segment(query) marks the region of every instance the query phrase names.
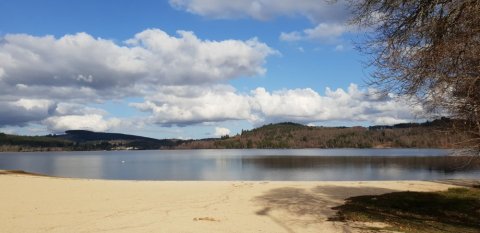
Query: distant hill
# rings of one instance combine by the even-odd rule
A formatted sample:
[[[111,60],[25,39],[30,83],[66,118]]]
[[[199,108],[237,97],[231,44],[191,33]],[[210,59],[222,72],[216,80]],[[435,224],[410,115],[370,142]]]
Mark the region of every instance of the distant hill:
[[[95,132],[84,130],[70,130],[60,135],[32,136],[19,136],[0,133],[0,151],[34,151],[57,150],[118,150],[179,149],[230,149],[253,148],[454,148],[458,146],[458,142],[465,141],[468,137],[450,130],[453,121],[446,118],[420,123],[411,123],[391,125],[382,125],[367,127],[332,127],[310,126],[289,122],[270,124],[250,130],[243,130],[240,134],[233,136],[224,136],[220,138],[211,138],[195,140],[157,139],[126,134]]]
[[[74,150],[92,150],[97,149],[112,150],[135,149],[143,150],[150,149],[171,149],[178,145],[182,141],[173,139],[157,139],[133,135],[114,133],[95,132],[84,130],[69,130],[61,135],[54,135],[49,137],[60,138],[71,141],[75,143]]]
[[[84,130],[66,130],[65,134],[59,135],[54,135],[50,137],[67,139],[68,140],[77,142],[96,141],[100,141],[104,140],[108,141],[113,140],[141,140],[157,142],[161,140],[151,138],[133,135],[114,133],[95,132]]]
[[[430,121],[423,123],[416,123],[400,124],[389,126],[355,127],[327,127],[307,126],[295,123],[287,122],[275,124],[269,124],[255,129],[242,131],[241,134],[231,137],[222,137],[222,140],[208,141],[189,141],[178,146],[185,149],[192,148],[455,148],[457,143],[466,139],[465,135],[459,133],[455,133],[448,129],[453,125],[451,119],[443,118],[438,120]]]
[[[78,151],[89,150],[124,150],[133,149],[137,150],[158,149],[172,149],[182,142],[181,140],[171,139],[162,139],[162,140],[140,136],[116,133],[111,133],[95,132],[84,130],[69,130],[64,133],[66,134],[39,136],[25,136],[9,135],[0,133],[0,151],[39,151],[62,150],[74,150]]]

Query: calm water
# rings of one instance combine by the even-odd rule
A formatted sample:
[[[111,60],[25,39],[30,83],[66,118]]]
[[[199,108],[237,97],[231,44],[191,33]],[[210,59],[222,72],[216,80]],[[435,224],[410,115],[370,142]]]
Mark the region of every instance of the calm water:
[[[296,149],[292,150],[193,150],[129,151],[64,152],[6,153],[0,153],[0,169],[9,170],[21,170],[55,176],[85,178],[117,179],[132,180],[422,180],[464,178],[480,178],[480,161],[465,162],[470,157],[448,156],[451,151],[434,149]]]

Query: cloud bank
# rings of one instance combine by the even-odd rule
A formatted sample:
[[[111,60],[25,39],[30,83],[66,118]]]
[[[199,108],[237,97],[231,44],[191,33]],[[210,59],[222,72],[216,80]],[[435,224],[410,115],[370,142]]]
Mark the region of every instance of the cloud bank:
[[[375,124],[391,124],[414,121],[419,117],[423,109],[419,106],[408,105],[406,99],[399,99],[394,96],[381,97],[372,89],[360,90],[355,84],[351,84],[347,90],[340,89],[332,90],[327,87],[324,96],[309,88],[281,90],[270,92],[261,87],[253,90],[246,94],[239,93],[231,86],[218,85],[210,88],[192,89],[192,87],[175,87],[155,96],[149,97],[146,102],[130,104],[140,110],[152,113],[149,121],[166,126],[173,124],[182,126],[207,122],[218,122],[230,120],[246,120],[252,122],[255,126],[267,123],[289,121],[305,123],[332,121],[371,122]]]
[[[215,41],[201,40],[192,32],[178,31],[179,37],[174,37],[158,29],[148,29],[137,34],[132,38],[121,44],[117,44],[113,41],[100,38],[95,38],[85,33],[79,33],[58,38],[51,36],[38,37],[22,34],[9,34],[0,39],[0,85],[3,90],[12,90],[2,95],[14,95],[19,91],[26,93],[32,97],[43,97],[47,94],[54,98],[71,99],[82,98],[122,97],[145,93],[149,89],[145,86],[158,85],[170,85],[214,83],[244,76],[253,76],[265,73],[264,63],[267,56],[274,54],[274,50],[254,38],[246,41],[234,40]],[[45,93],[45,86],[49,91]]]
[[[408,106],[405,101],[396,101],[395,96],[381,97],[376,95],[373,89],[359,89],[354,83],[346,89],[326,89],[324,95],[310,88],[269,91],[261,87],[242,93],[227,83],[234,78],[262,75],[267,71],[264,65],[268,57],[277,53],[274,49],[256,39],[212,41],[199,39],[193,32],[179,31],[177,36],[172,36],[159,29],[148,29],[121,43],[106,39],[96,38],[86,33],[79,33],[60,37],[46,36],[41,37],[22,34],[7,34],[0,39],[0,126],[25,126],[31,123],[41,124],[54,133],[70,129],[86,129],[99,131],[153,124],[164,126],[182,126],[229,121],[248,121],[255,125],[273,122],[290,121],[305,123],[335,121],[369,122],[377,124],[391,124],[415,120],[422,109],[418,106]],[[101,109],[88,106],[93,103],[121,100],[136,96],[140,101],[129,103],[130,107],[146,112],[148,116],[140,119],[118,118]],[[338,36],[329,33],[316,35],[327,38]],[[227,130],[219,127],[215,134],[226,134]],[[308,10],[303,13],[296,13],[308,16]],[[306,32],[298,37],[304,36],[311,32]],[[294,41],[297,35],[290,35]],[[271,12],[272,17],[278,13]]]
[[[80,122],[85,125],[101,126],[99,130],[111,128],[112,121],[103,119],[107,114],[93,113],[83,105],[131,97],[141,97],[150,96],[161,91],[163,87],[173,85],[205,85],[222,82],[239,77],[261,75],[266,72],[264,65],[268,56],[276,53],[276,51],[254,38],[247,40],[233,40],[213,41],[200,39],[193,32],[178,31],[178,38],[158,29],[148,29],[137,34],[132,38],[122,43],[116,43],[111,40],[96,38],[86,33],[79,33],[60,37],[46,36],[41,37],[24,34],[8,34],[0,38],[0,111],[0,126],[11,125],[21,126],[33,122],[44,122],[52,130],[66,129],[80,127],[74,122]],[[83,106],[75,112],[66,111],[66,104],[75,104]]]

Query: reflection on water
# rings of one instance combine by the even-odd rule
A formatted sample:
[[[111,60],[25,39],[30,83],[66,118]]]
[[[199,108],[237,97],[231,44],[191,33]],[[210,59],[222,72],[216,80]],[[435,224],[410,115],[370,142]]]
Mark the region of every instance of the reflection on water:
[[[463,178],[480,178],[480,160],[465,156],[446,156],[451,152],[447,150],[421,149],[341,149],[331,150],[309,149],[307,150],[191,150],[169,151],[133,151],[67,152],[11,153],[0,153],[0,169],[19,170],[57,176],[85,178],[143,180],[421,180]]]
[[[361,168],[366,166],[375,168],[392,167],[409,170],[425,170],[449,173],[454,173],[460,171],[472,171],[480,169],[480,160],[467,156],[397,156],[393,157],[379,156],[327,156],[316,157],[308,156],[259,156],[257,157],[248,157],[242,158],[242,163],[246,165],[250,165],[265,169],[313,169],[327,167],[350,167]]]

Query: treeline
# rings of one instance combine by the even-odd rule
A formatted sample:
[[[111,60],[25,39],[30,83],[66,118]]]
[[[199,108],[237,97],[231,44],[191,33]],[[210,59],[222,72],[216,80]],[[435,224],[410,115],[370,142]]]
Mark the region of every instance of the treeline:
[[[217,148],[221,149],[246,148],[456,148],[460,143],[468,138],[464,135],[451,130],[451,120],[442,117],[442,119],[420,124],[415,123],[390,126],[356,127],[313,127],[289,122],[285,123],[273,124],[266,125],[256,129],[243,131],[240,134],[233,137],[224,137],[220,140],[200,141],[192,141],[178,146],[185,149],[202,148]]]
[[[72,130],[60,135],[26,136],[11,135],[0,133],[0,151],[14,151],[18,152],[37,151],[81,151],[104,150],[139,150],[162,149],[173,149],[183,141],[172,139],[165,139],[161,140],[150,138],[131,135],[111,133],[101,133],[82,130]]]
[[[401,124],[390,126],[353,127],[317,127],[307,126],[290,122],[266,125],[252,130],[244,130],[238,135],[231,137],[227,135],[219,139],[212,138],[196,140],[156,139],[131,135],[111,133],[100,133],[82,130],[72,130],[60,135],[32,136],[19,136],[0,133],[0,151],[55,151],[59,150],[68,151],[111,150],[142,150],[165,149],[222,149],[269,148],[460,148],[462,142],[468,139],[467,135],[452,130],[453,121],[445,118],[429,122]]]
[[[11,135],[0,133],[0,151],[42,151],[59,150],[63,150],[63,148],[69,148],[75,144],[71,141],[60,138],[55,138],[44,136],[25,136]]]

